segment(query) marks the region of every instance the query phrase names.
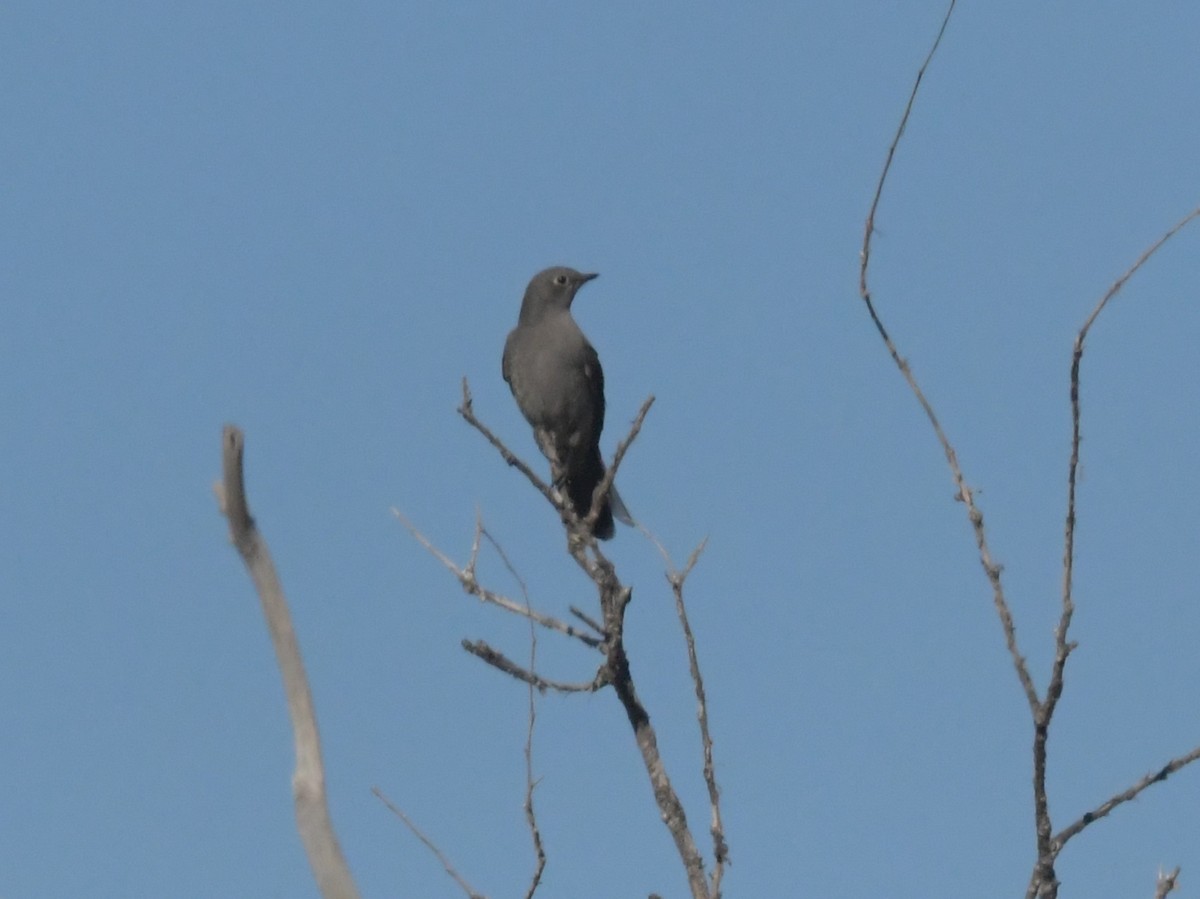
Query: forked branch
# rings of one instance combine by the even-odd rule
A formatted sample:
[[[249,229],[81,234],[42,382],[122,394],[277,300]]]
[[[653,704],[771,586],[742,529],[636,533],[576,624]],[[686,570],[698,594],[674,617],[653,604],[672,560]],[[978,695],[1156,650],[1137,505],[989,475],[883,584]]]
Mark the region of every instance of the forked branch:
[[[643,403],[626,437],[621,441],[606,474],[593,493],[593,508],[587,519],[580,520],[565,500],[518,457],[474,414],[469,385],[463,380],[463,401],[458,410],[464,420],[481,433],[509,465],[519,470],[559,513],[567,534],[569,554],[596,585],[601,613],[599,621],[573,606],[571,612],[593,632],[588,634],[510,601],[495,603],[496,595],[478,585],[473,568],[482,530],[478,525],[470,563],[460,567],[439,551],[410,524],[406,524],[420,542],[454,574],[469,593],[601,649],[605,657],[591,682],[571,684],[546,679],[531,666],[524,668],[482,641],[464,641],[463,647],[496,668],[540,691],[589,692],[611,685],[624,708],[643,759],[659,811],[674,840],[685,869],[693,899],[720,899],[720,872],[728,859],[718,811],[714,812],[713,834],[718,867],[711,885],[705,875],[703,861],[689,829],[683,807],[665,770],[648,713],[637,695],[624,642],[624,615],[633,591],[621,583],[612,564],[592,534],[593,518],[601,504],[598,500],[611,492],[613,480],[632,442],[636,439],[654,400],[652,396]],[[711,745],[705,718],[706,762],[705,776],[713,796],[717,793],[711,765]],[[535,845],[540,849],[540,839],[535,829]],[[688,633],[694,665],[694,644]],[[677,581],[680,591],[686,571]],[[698,556],[698,551],[689,563],[689,571]],[[540,875],[540,862],[532,889]]]
[[[1068,479],[1068,497],[1065,529],[1064,568],[1060,618],[1055,633],[1055,657],[1044,699],[1040,697],[1017,643],[1015,625],[1003,589],[1000,566],[994,560],[988,544],[983,515],[963,474],[955,451],[906,360],[901,355],[876,310],[869,287],[868,272],[877,210],[897,147],[903,136],[925,73],[941,41],[955,7],[955,0],[951,0],[929,51],[916,76],[898,128],[893,136],[865,223],[860,259],[859,293],[874,324],[892,358],[925,413],[942,448],[957,489],[957,498],[964,503],[975,537],[980,561],[992,588],[993,599],[1004,633],[1005,641],[1027,701],[1034,724],[1033,761],[1034,808],[1038,855],[1027,893],[1028,899],[1052,899],[1058,894],[1054,863],[1065,842],[1092,822],[1192,760],[1200,751],[1176,759],[1155,775],[1148,776],[1054,836],[1046,792],[1047,746],[1050,724],[1063,690],[1065,663],[1076,645],[1068,637],[1074,609],[1072,591],[1077,476],[1080,440],[1079,372],[1086,336],[1101,311],[1126,282],[1167,240],[1200,214],[1199,208],[1183,218],[1150,248],[1112,286],[1086,320],[1075,341],[1071,370],[1072,443]]]

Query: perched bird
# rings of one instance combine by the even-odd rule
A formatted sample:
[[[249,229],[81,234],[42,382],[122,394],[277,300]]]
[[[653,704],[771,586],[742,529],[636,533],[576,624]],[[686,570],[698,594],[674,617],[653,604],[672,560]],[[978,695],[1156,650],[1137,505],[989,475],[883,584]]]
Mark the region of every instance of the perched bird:
[[[506,338],[501,370],[525,419],[530,423],[541,451],[548,458],[557,485],[563,487],[578,517],[585,518],[591,510],[593,490],[606,473],[599,446],[605,411],[603,373],[598,356],[571,315],[570,307],[579,288],[598,275],[581,273],[566,267],[553,267],[534,275],[525,292],[517,325]],[[595,521],[594,534],[599,539],[610,539],[614,532],[613,513],[626,524],[634,524],[613,486]]]

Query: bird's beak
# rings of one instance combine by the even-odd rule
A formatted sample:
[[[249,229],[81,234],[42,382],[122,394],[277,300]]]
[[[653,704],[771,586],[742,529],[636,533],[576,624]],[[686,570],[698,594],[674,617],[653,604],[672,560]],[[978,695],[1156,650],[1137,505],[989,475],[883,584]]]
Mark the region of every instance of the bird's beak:
[[[580,275],[579,280],[580,285],[581,285],[598,277],[599,273],[584,273]]]

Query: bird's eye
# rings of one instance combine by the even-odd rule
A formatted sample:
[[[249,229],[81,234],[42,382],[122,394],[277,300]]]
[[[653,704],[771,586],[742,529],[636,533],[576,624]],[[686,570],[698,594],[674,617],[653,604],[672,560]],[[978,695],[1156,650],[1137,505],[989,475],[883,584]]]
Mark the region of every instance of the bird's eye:
[[[565,286],[568,281],[567,275],[560,274],[554,278],[554,284],[561,286]]]

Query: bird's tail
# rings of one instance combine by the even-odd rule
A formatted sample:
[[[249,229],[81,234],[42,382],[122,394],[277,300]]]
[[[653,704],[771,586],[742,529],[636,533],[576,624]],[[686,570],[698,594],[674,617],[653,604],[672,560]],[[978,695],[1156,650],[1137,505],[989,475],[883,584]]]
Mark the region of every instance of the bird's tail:
[[[611,488],[609,494],[609,500],[613,516],[620,522],[629,527],[637,527],[636,521],[632,517],[624,503],[614,484]]]
[[[597,452],[581,476],[570,479],[567,484],[567,492],[576,514],[583,518],[589,514],[594,490],[605,475],[605,467]],[[629,526],[636,526],[614,484],[610,489],[608,496],[597,516],[593,532],[597,539],[606,540],[611,539],[615,534],[614,517]]]

